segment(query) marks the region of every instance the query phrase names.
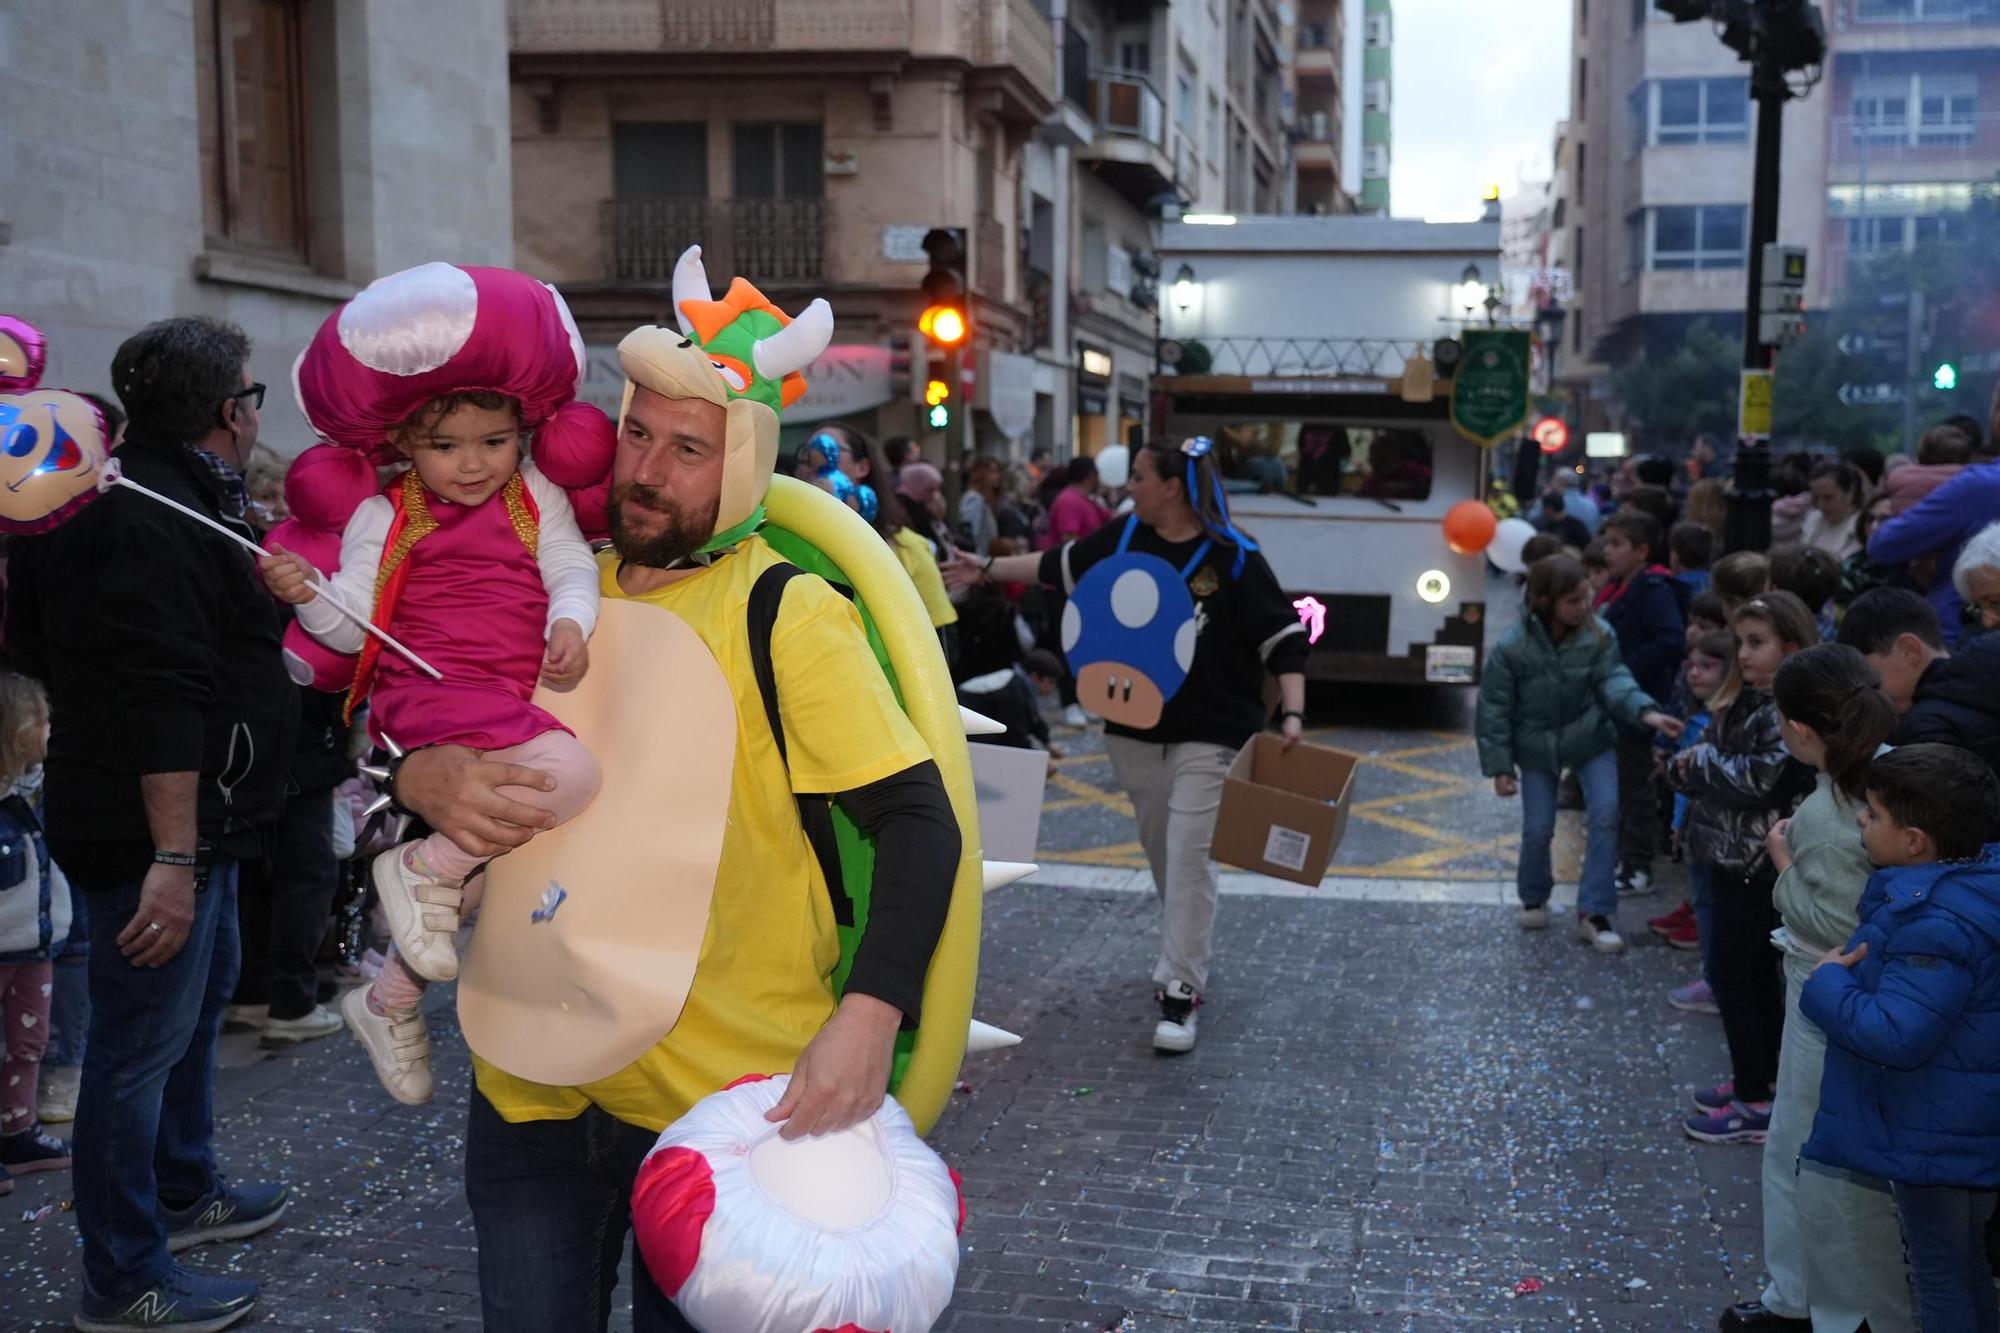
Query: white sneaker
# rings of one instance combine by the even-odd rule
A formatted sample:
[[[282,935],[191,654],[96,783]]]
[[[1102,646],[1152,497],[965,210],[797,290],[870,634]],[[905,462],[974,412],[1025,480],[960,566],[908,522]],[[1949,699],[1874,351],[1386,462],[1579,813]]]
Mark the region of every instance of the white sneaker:
[[[1580,915],[1576,918],[1579,938],[1599,952],[1606,953],[1620,953],[1626,946],[1621,936],[1613,929],[1609,918],[1602,915]]]
[[[1153,1046],[1156,1051],[1167,1053],[1184,1053],[1193,1049],[1196,1041],[1197,1013],[1201,999],[1190,986],[1180,981],[1169,982],[1157,994],[1161,1017],[1155,1028]]]
[[[1082,710],[1079,704],[1072,703],[1063,710],[1061,720],[1063,725],[1074,728],[1083,729],[1088,727],[1090,720],[1089,716]]]
[[[38,1119],[52,1124],[74,1121],[80,1085],[81,1066],[54,1067],[45,1065],[41,1071],[37,1108]]]
[[[296,1019],[267,1019],[263,1026],[259,1045],[266,1048],[282,1048],[331,1035],[342,1030],[345,1026],[341,1015],[322,1004],[316,1004],[312,1011]]]
[[[458,974],[456,943],[463,897],[463,886],[421,876],[405,863],[406,844],[379,854],[372,863],[372,878],[395,944],[412,972],[434,983],[455,980]]]
[[[231,1004],[224,1007],[223,1026],[225,1031],[260,1031],[268,1019],[269,1004]]]
[[[1545,905],[1523,906],[1518,911],[1518,923],[1523,930],[1540,930],[1546,928],[1548,921],[1548,911]]]
[[[396,1100],[407,1105],[421,1105],[432,1099],[434,1088],[429,1039],[420,1009],[377,1014],[366,1003],[371,987],[365,986],[348,991],[339,1004],[347,1026],[362,1043],[383,1087]]]

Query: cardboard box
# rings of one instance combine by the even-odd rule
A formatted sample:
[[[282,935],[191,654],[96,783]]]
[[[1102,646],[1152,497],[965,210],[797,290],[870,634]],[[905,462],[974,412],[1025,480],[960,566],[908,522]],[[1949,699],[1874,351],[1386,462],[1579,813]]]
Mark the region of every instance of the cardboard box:
[[[1359,755],[1301,740],[1288,754],[1275,734],[1263,733],[1252,738],[1238,754],[1226,778],[1211,851],[1215,861],[1305,885],[1316,885],[1323,877],[1345,832],[1355,773],[1361,762]]]

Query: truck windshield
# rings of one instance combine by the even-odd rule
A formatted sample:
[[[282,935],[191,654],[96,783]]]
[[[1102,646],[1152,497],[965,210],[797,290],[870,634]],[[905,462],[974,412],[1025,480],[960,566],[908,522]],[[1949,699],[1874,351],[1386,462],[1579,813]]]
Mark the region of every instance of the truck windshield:
[[[1259,489],[1318,496],[1350,496],[1365,499],[1423,501],[1431,495],[1434,449],[1426,431],[1404,426],[1377,427],[1298,420],[1264,420],[1227,427],[1216,433],[1225,473],[1231,480],[1257,483]]]

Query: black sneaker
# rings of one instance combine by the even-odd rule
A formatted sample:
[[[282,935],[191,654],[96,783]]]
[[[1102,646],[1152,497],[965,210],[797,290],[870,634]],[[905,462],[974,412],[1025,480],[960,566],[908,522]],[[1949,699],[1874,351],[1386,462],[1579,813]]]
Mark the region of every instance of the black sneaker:
[[[1799,1333],[1809,1333],[1813,1326],[1811,1320],[1781,1316],[1770,1310],[1758,1299],[1733,1305],[1724,1311],[1719,1321],[1721,1333],[1788,1333],[1795,1330]]]
[[[73,1326],[84,1333],[144,1333],[161,1328],[176,1333],[218,1333],[250,1314],[259,1293],[255,1281],[192,1272],[177,1265],[158,1282],[139,1293],[113,1299],[93,1298],[87,1288]]]
[[[1658,892],[1659,887],[1650,867],[1631,867],[1622,865],[1618,869],[1616,883],[1618,894],[1622,897],[1649,896]]]
[[[1197,1018],[1196,1011],[1200,1005],[1200,997],[1184,982],[1172,981],[1156,993],[1161,1016],[1154,1033],[1153,1046],[1157,1052],[1175,1054],[1185,1053],[1193,1049],[1196,1039]]]
[[[243,1239],[268,1229],[280,1219],[289,1203],[289,1187],[284,1184],[254,1184],[233,1186],[219,1179],[216,1191],[184,1208],[174,1209],[161,1204],[157,1214],[166,1232],[168,1251],[173,1254],[206,1243]]]
[[[68,1169],[71,1164],[71,1151],[66,1142],[42,1131],[38,1122],[33,1128],[18,1133],[0,1136],[0,1167],[15,1176],[36,1172]]]

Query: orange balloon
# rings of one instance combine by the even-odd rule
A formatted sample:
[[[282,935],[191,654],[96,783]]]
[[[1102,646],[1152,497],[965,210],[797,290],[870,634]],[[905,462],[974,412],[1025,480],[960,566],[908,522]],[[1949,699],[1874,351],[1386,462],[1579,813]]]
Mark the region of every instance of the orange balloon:
[[[1469,554],[1484,551],[1493,540],[1497,530],[1498,520],[1491,508],[1482,501],[1469,499],[1453,506],[1444,517],[1442,526],[1447,543],[1453,551],[1459,554]]]

